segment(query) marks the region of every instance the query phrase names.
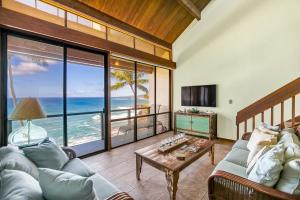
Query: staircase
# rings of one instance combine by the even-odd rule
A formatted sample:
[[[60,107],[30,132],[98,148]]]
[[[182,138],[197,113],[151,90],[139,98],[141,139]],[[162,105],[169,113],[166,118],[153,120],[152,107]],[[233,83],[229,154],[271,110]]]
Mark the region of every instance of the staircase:
[[[237,133],[237,139],[240,138],[240,128],[242,128],[244,133],[249,132],[254,130],[256,126],[257,117],[260,117],[260,121],[269,123],[274,126],[275,120],[275,114],[274,109],[279,107],[280,119],[280,123],[275,123],[284,128],[284,121],[290,121],[294,125],[295,123],[300,121],[300,116],[296,116],[296,97],[300,92],[300,77],[295,80],[287,84],[275,91],[238,112],[236,117]],[[291,115],[287,118],[286,116],[290,111]],[[267,112],[271,116],[265,117]],[[252,121],[252,128],[248,126]]]

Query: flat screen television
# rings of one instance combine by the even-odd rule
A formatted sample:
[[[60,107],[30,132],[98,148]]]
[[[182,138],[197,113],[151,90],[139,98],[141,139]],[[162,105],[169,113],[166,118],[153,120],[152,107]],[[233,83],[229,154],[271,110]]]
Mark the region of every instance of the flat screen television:
[[[186,86],[181,88],[181,105],[184,106],[192,106],[211,107],[216,107],[216,85],[203,85],[201,86]]]

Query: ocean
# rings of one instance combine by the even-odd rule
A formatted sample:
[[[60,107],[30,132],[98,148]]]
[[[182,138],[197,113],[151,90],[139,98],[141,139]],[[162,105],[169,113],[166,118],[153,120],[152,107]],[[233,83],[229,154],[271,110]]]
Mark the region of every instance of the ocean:
[[[67,99],[67,113],[99,112],[100,113],[68,116],[67,125],[68,142],[70,146],[94,140],[103,138],[102,131],[102,125],[100,112],[102,112],[104,108],[104,97],[72,97]],[[38,98],[45,113],[48,117],[44,119],[33,120],[32,124],[43,128],[47,131],[47,135],[55,139],[57,143],[62,144],[63,142],[63,116],[53,117],[49,117],[52,115],[63,115],[63,98],[48,97],[46,98]],[[134,97],[111,97],[111,110],[129,108],[134,107]],[[128,116],[128,111],[111,112],[112,119],[121,118]],[[22,124],[18,121],[13,121],[11,125],[11,131],[17,130]],[[8,104],[8,119],[14,108],[12,99],[9,99]],[[139,99],[139,104],[148,105],[148,99]],[[127,120],[114,124],[119,127],[127,124]],[[131,114],[135,113],[132,109]]]

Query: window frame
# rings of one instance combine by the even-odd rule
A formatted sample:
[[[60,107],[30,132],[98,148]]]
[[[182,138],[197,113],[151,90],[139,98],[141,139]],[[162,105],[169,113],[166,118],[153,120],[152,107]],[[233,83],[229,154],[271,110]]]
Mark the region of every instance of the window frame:
[[[0,29],[1,37],[0,49],[1,57],[0,61],[1,67],[1,74],[0,79],[1,87],[0,91],[1,99],[1,113],[0,122],[1,128],[0,132],[1,136],[0,143],[1,146],[8,146],[8,128],[7,123],[8,119],[7,112],[7,77],[7,55],[8,49],[7,40],[8,36],[18,37],[18,38],[30,40],[45,43],[51,45],[57,46],[63,48],[63,102],[63,146],[68,146],[67,125],[67,61],[67,49],[70,48],[87,52],[98,54],[104,56],[104,94],[107,94],[108,88],[108,80],[109,70],[108,63],[109,52],[103,50],[88,48],[81,46],[77,46],[72,44],[68,44],[61,42],[38,36],[35,36],[24,33],[8,30]],[[104,141],[105,145],[103,150],[97,151],[92,153],[97,153],[105,151],[109,149],[108,136],[108,128],[107,123],[105,123],[104,131],[105,137]],[[105,95],[104,109],[108,111],[104,113],[104,120],[109,122],[109,115],[108,117],[109,108],[108,97],[109,96]]]

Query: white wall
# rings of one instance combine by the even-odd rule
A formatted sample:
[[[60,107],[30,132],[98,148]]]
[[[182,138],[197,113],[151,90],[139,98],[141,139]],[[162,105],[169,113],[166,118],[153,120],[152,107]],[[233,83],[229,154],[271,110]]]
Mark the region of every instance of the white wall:
[[[209,109],[218,113],[218,136],[224,138],[235,139],[236,135],[235,120],[236,112],[289,82],[300,76],[300,0],[212,0],[202,14],[202,18],[199,22],[195,20],[175,42],[173,45],[173,59],[177,64],[177,68],[174,72],[174,111],[181,109],[181,86],[208,84],[217,84],[217,108]],[[233,99],[233,104],[229,104],[229,99]],[[206,110],[209,108],[201,108],[200,109]],[[296,102],[300,102],[299,97]]]

